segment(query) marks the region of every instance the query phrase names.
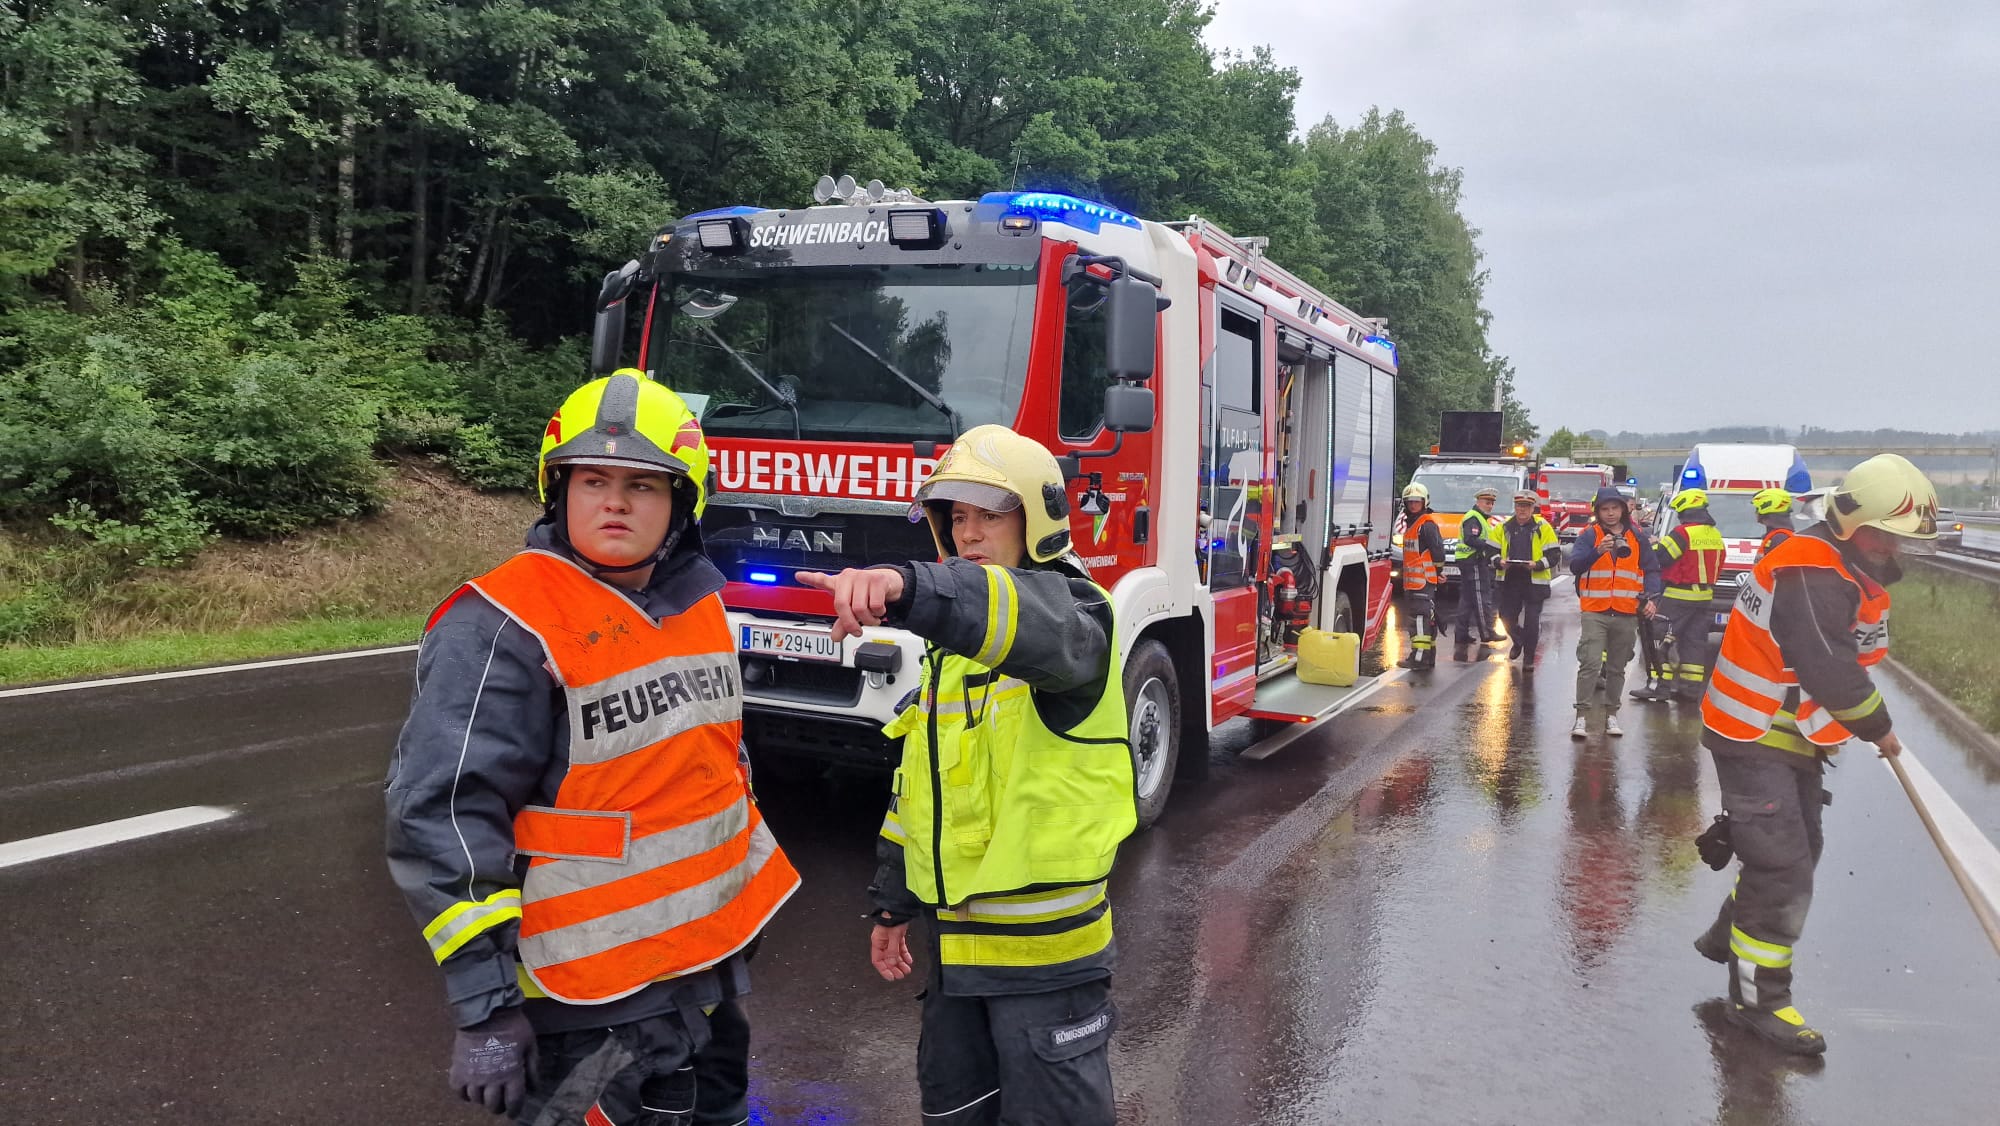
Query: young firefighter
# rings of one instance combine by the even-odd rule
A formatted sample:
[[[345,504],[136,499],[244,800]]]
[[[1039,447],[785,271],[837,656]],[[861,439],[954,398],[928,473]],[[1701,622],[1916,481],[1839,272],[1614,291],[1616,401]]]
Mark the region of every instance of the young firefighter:
[[[737,656],[718,595],[724,579],[699,550],[710,455],[697,420],[675,393],[629,368],[574,391],[547,426],[538,474],[546,510],[520,553],[458,590],[432,615],[419,656],[416,693],[386,788],[388,862],[442,970],[457,1027],[449,1082],[465,1099],[528,1124],[614,1123],[647,1126],[743,1122],[748,1030],[734,999],[749,988],[743,952],[800,882],[759,815],[740,761],[741,704]],[[702,1109],[690,1119],[687,1087],[704,1073],[721,1081],[695,1091]]]
[[[1668,507],[1680,515],[1675,527],[1654,546],[1653,553],[1662,580],[1669,655],[1663,674],[1668,683],[1660,685],[1654,698],[1665,699],[1670,688],[1672,698],[1688,702],[1699,701],[1707,674],[1707,647],[1715,583],[1726,554],[1725,542],[1709,510],[1706,490],[1690,488],[1673,495]]]
[[[1780,488],[1767,488],[1753,495],[1752,502],[1759,524],[1768,529],[1760,544],[1758,555],[1759,560],[1778,545],[1795,534],[1792,522],[1793,498],[1792,493]]]
[[[1402,492],[1404,515],[1402,581],[1405,594],[1404,609],[1410,624],[1410,652],[1400,663],[1401,667],[1417,670],[1432,669],[1436,664],[1434,631],[1436,621],[1435,596],[1440,582],[1445,550],[1438,518],[1429,506],[1429,491],[1422,483],[1412,481]]]
[[[1107,1052],[1116,1017],[1108,996],[1114,943],[1105,883],[1118,845],[1135,827],[1132,765],[1110,600],[1071,557],[1066,481],[1046,448],[1002,426],[984,424],[960,436],[916,495],[939,541],[942,560],[797,577],[834,595],[837,640],[879,624],[899,624],[929,641],[918,693],[886,732],[905,741],[878,849],[870,961],[885,980],[901,980],[912,968],[906,930],[912,917],[926,917],[932,967],[923,1000],[917,1065],[924,1122],[938,1126],[1110,1126],[1116,1120]]]
[[[1454,556],[1460,568],[1459,598],[1456,619],[1454,661],[1469,660],[1469,647],[1502,640],[1494,628],[1494,572],[1501,550],[1498,534],[1501,522],[1492,516],[1499,495],[1493,487],[1482,487],[1475,495],[1474,507],[1460,519],[1458,544]]]
[[[1535,669],[1541,613],[1552,587],[1554,568],[1560,556],[1559,536],[1551,524],[1537,512],[1537,496],[1521,491],[1513,497],[1513,517],[1500,526],[1501,555],[1499,561],[1498,606],[1511,640],[1510,659],[1522,659],[1525,673]]]
[[[1824,1037],[1806,1024],[1792,1002],[1792,963],[1813,895],[1813,876],[1822,848],[1823,765],[1850,737],[1871,741],[1886,758],[1903,749],[1869,671],[1888,655],[1889,586],[1900,578],[1899,553],[1935,551],[1937,497],[1924,475],[1903,457],[1882,453],[1863,462],[1826,496],[1824,521],[1784,540],[1746,576],[1725,630],[1720,656],[1703,701],[1703,742],[1714,758],[1730,842],[1742,868],[1712,927],[1694,943],[1700,954],[1729,966],[1730,1019],[1786,1052],[1812,1056],[1826,1050]],[[1709,861],[1718,867],[1727,862],[1726,853]]]
[[[1639,614],[1657,614],[1658,568],[1648,536],[1631,522],[1629,501],[1615,488],[1607,485],[1597,492],[1594,503],[1595,520],[1573,544],[1570,565],[1576,577],[1582,619],[1577,650],[1579,666],[1575,696],[1576,717],[1570,734],[1573,739],[1587,738],[1586,713],[1597,697],[1601,677],[1606,687],[1605,733],[1611,736],[1623,736],[1617,713],[1622,702],[1625,673],[1637,644]]]

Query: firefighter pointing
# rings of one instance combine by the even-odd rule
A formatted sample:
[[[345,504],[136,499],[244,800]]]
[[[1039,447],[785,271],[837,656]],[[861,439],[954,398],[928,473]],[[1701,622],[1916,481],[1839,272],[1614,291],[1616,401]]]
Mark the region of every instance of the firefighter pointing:
[[[884,979],[899,980],[913,969],[906,932],[912,918],[924,917],[932,962],[923,1002],[918,1067],[924,1120],[942,1126],[1045,1123],[1109,1126],[1116,1120],[1107,1052],[1116,1017],[1108,996],[1114,943],[1105,883],[1118,845],[1136,825],[1125,698],[1114,658],[1117,647],[1110,600],[1071,556],[1066,481],[1045,447],[1004,427],[986,424],[961,435],[917,494],[917,511],[938,538],[942,560],[797,577],[834,595],[836,641],[877,625],[897,624],[928,640],[920,687],[886,732],[905,741],[879,843],[870,960]]]
[[[1703,742],[1715,760],[1731,845],[1742,864],[1738,882],[1711,928],[1694,943],[1703,956],[1730,966],[1731,1019],[1784,1051],[1808,1056],[1824,1052],[1825,1038],[1805,1023],[1792,998],[1794,951],[1812,900],[1814,870],[1822,849],[1822,766],[1850,737],[1871,741],[1887,757],[1902,751],[1869,670],[1888,655],[1889,586],[1899,578],[1898,554],[1935,551],[1937,497],[1924,475],[1903,457],[1882,453],[1858,465],[1826,498],[1824,521],[1780,542],[1749,572],[1730,616],[1716,667],[1703,701]]]
[[[736,651],[718,594],[724,579],[699,551],[709,457],[698,423],[678,395],[629,368],[576,390],[547,427],[538,470],[546,513],[529,531],[526,549],[458,590],[431,616],[418,659],[417,691],[387,786],[388,862],[444,975],[457,1026],[450,1083],[468,1101],[533,1122],[737,1122],[746,1119],[748,1027],[733,998],[748,990],[744,951],[800,881],[763,822],[740,764],[741,698]]]

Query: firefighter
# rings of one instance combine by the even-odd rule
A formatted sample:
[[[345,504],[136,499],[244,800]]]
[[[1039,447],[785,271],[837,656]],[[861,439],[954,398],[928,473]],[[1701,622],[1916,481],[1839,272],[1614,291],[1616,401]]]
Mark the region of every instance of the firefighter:
[[[1708,508],[1706,490],[1691,488],[1676,493],[1668,505],[1679,517],[1675,527],[1655,545],[1653,552],[1662,576],[1665,626],[1663,682],[1633,697],[1652,700],[1671,698],[1689,702],[1699,701],[1706,674],[1707,641],[1713,608],[1714,585],[1726,555],[1725,542]]]
[[[1767,529],[1759,548],[1758,555],[1759,560],[1778,545],[1795,534],[1792,521],[1794,498],[1790,492],[1780,488],[1768,488],[1753,494],[1752,503],[1759,523]]]
[[[1107,1048],[1117,1019],[1108,994],[1114,949],[1106,882],[1118,845],[1136,826],[1133,767],[1111,601],[1072,553],[1066,479],[1045,447],[1001,425],[982,425],[961,435],[917,493],[912,515],[930,522],[942,559],[823,574],[800,571],[798,581],[833,593],[836,641],[880,624],[900,625],[928,641],[918,688],[886,733],[903,739],[903,756],[879,839],[870,962],[886,981],[911,973],[907,926],[922,916],[931,956],[916,1063],[924,1121],[939,1126],[1046,1123],[1112,1126],[1116,1119]]]
[[[1402,580],[1405,593],[1404,611],[1410,620],[1410,652],[1400,663],[1401,667],[1418,670],[1435,668],[1434,628],[1436,592],[1440,582],[1445,549],[1437,515],[1429,508],[1429,490],[1419,482],[1412,482],[1402,492],[1405,523],[1403,543]]]
[[[1513,517],[1501,524],[1498,538],[1503,545],[1499,566],[1502,572],[1497,583],[1499,612],[1506,624],[1511,643],[1510,659],[1522,659],[1524,672],[1532,673],[1536,663],[1541,613],[1551,589],[1555,566],[1560,556],[1560,542],[1555,528],[1539,514],[1537,495],[1523,491],[1513,495]]]
[[[1604,486],[1595,495],[1593,524],[1585,529],[1572,546],[1570,567],[1576,578],[1582,618],[1577,651],[1579,667],[1575,696],[1576,715],[1570,736],[1574,739],[1587,738],[1586,713],[1598,695],[1601,679],[1605,685],[1605,733],[1615,737],[1623,734],[1617,715],[1622,699],[1626,669],[1635,651],[1639,617],[1657,614],[1658,566],[1647,534],[1631,522],[1629,501],[1616,487]]]
[[[1498,532],[1501,522],[1492,515],[1499,496],[1495,488],[1482,487],[1475,493],[1474,506],[1459,520],[1459,539],[1454,555],[1459,567],[1459,597],[1456,621],[1454,661],[1467,661],[1469,646],[1505,640],[1494,630],[1494,564],[1502,552]]]
[[[1886,758],[1903,749],[1869,671],[1888,655],[1889,586],[1900,578],[1899,554],[1935,551],[1937,497],[1920,470],[1899,455],[1881,454],[1859,464],[1826,497],[1824,520],[1777,545],[1747,575],[1724,632],[1720,655],[1703,701],[1703,737],[1716,766],[1730,843],[1741,866],[1737,882],[1710,929],[1694,945],[1706,958],[1729,965],[1730,1018],[1786,1052],[1817,1056],[1827,1044],[1792,1005],[1793,954],[1812,900],[1814,870],[1822,849],[1823,764],[1851,737],[1871,741]]]
[[[736,647],[719,598],[724,576],[701,554],[699,522],[707,496],[709,453],[698,421],[678,395],[630,368],[575,390],[546,427],[537,467],[544,510],[521,552],[457,590],[431,615],[420,650],[413,708],[400,736],[386,791],[388,864],[443,972],[456,1027],[449,1083],[463,1098],[523,1123],[605,1121],[659,1126],[744,1120],[748,1035],[736,998],[748,990],[745,951],[800,881],[754,805],[741,755],[741,699]],[[689,1119],[685,1088],[706,1071],[723,1079]]]

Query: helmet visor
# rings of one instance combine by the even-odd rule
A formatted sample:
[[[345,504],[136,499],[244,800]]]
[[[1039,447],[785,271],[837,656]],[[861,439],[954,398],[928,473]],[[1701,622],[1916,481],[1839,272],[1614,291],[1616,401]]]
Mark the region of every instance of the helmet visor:
[[[915,499],[917,505],[933,502],[962,502],[995,512],[1008,512],[1021,507],[1021,499],[1015,493],[1000,487],[978,482],[959,480],[927,481],[917,492]]]

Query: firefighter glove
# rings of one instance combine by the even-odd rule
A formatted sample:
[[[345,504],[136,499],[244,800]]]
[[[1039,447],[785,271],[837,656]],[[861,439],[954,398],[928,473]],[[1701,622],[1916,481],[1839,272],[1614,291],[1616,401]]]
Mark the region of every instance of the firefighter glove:
[[[1730,822],[1727,813],[1716,815],[1711,826],[1695,838],[1695,844],[1700,857],[1711,869],[1719,871],[1729,864],[1733,856]]]
[[[524,1105],[535,1062],[536,1049],[535,1032],[519,1006],[497,1009],[488,1019],[456,1033],[449,1076],[450,1087],[463,1098],[494,1113],[515,1116]]]

